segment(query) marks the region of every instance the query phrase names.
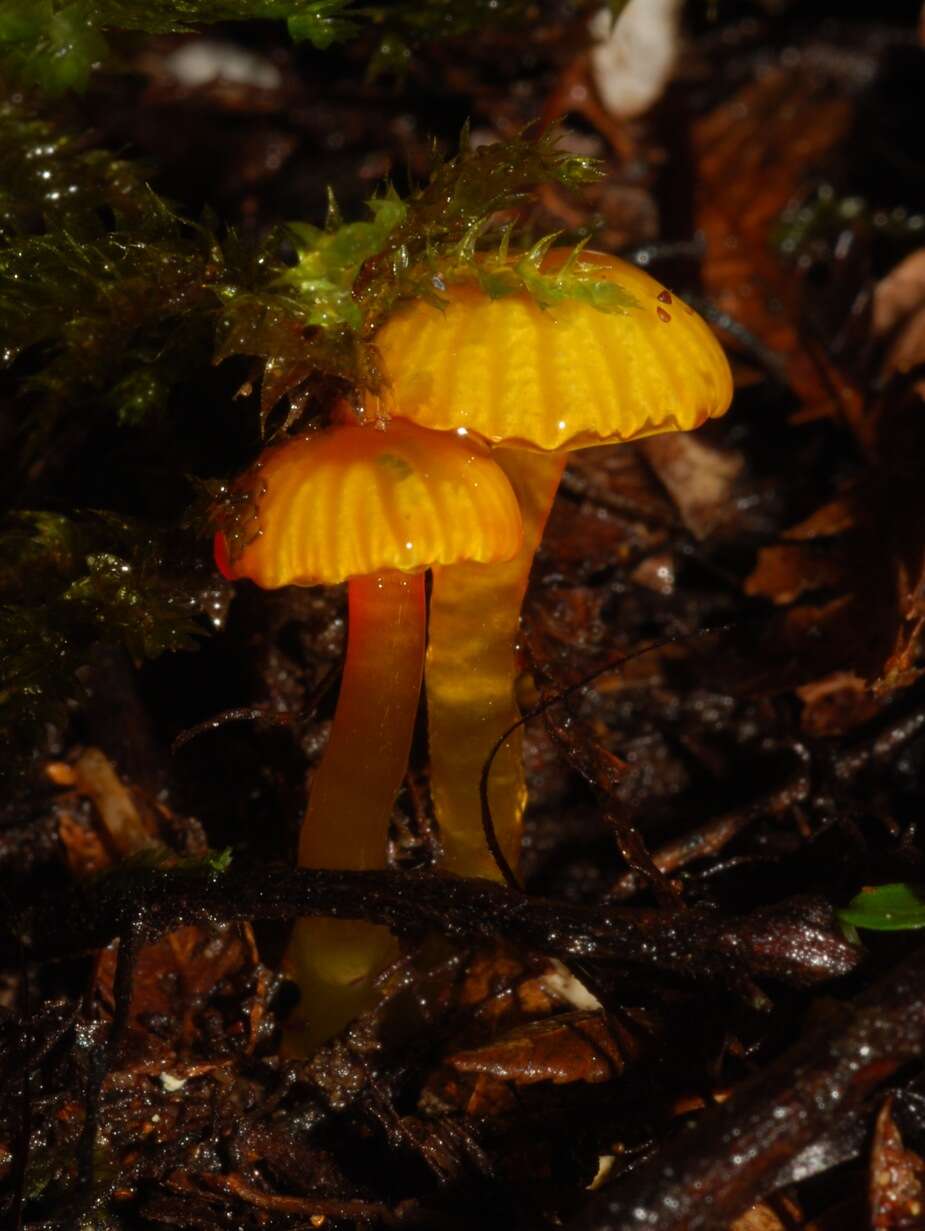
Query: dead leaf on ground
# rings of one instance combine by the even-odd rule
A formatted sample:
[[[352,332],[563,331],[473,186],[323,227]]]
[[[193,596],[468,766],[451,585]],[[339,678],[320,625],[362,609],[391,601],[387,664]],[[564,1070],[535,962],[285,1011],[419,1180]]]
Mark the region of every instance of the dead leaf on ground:
[[[638,1043],[630,1033],[618,1024],[610,1022],[601,1012],[573,1012],[516,1028],[502,1038],[479,1048],[458,1052],[448,1059],[448,1064],[461,1073],[482,1073],[521,1086],[545,1082],[564,1084],[575,1082],[599,1083],[613,1079],[622,1073],[627,1062],[639,1054]]]
[[[847,379],[822,353],[808,350],[797,326],[800,316],[800,283],[775,255],[771,240],[780,215],[811,170],[844,138],[851,122],[854,106],[843,85],[812,65],[799,62],[792,66],[772,68],[693,126],[697,174],[697,225],[707,244],[702,270],[705,290],[717,307],[752,333],[768,351],[782,359],[787,380],[803,405],[803,417],[842,412],[853,421],[859,413],[860,398]]]
[[[696,539],[703,541],[729,520],[735,508],[733,494],[736,482],[745,470],[744,458],[737,452],[721,450],[688,433],[672,433],[645,439],[640,444],[643,453],[674,502],[686,527]]]
[[[845,580],[845,572],[839,561],[813,547],[794,544],[780,544],[759,550],[757,565],[745,582],[745,593],[751,597],[763,597],[780,606],[788,606],[803,595],[832,588]]]
[[[843,534],[853,528],[858,523],[858,511],[855,499],[849,493],[821,506],[798,524],[786,530],[781,536],[784,540],[801,542],[822,538],[830,538]]]
[[[875,337],[881,339],[893,335],[883,366],[884,374],[904,373],[925,362],[925,247],[912,253],[899,262],[876,286],[873,293],[872,330]],[[924,382],[920,387],[920,392],[925,391]]]
[[[78,879],[93,875],[111,867],[112,858],[102,838],[90,820],[79,811],[60,806],[57,810],[58,836],[64,851],[68,867],[72,875]]]
[[[820,685],[829,675],[848,672],[865,680],[878,696],[912,685],[923,674],[918,664],[919,647],[925,628],[925,491],[920,478],[925,449],[925,430],[918,400],[911,397],[872,424],[871,466],[867,476],[779,535],[779,541],[759,551],[755,567],[744,583],[747,595],[764,598],[788,611],[776,634],[790,686]],[[870,702],[855,694],[866,710]]]
[[[454,996],[458,1010],[462,1011],[456,1036],[447,1049],[444,1059],[425,1084],[424,1101],[464,1110],[467,1115],[498,1117],[513,1112],[517,1106],[516,1088],[546,1082],[557,1085],[581,1081],[602,1082],[620,1074],[626,1061],[638,1055],[641,1038],[657,1028],[652,1022],[640,1019],[638,1037],[628,1026],[605,1019],[591,993],[558,962],[545,962],[538,968],[500,949],[476,956]]]
[[[99,748],[90,747],[83,750],[72,763],[62,761],[49,763],[45,768],[46,777],[66,792],[59,798],[59,834],[72,871],[78,877],[103,870],[117,860],[160,849],[158,810],[122,780],[112,763]],[[92,806],[89,815],[80,805],[85,800]]]
[[[544,985],[544,970],[538,971],[509,951],[498,949],[478,954],[469,966],[455,997],[457,1005],[471,1014],[474,1027],[483,1034],[488,1029],[496,1031],[538,1016],[545,1016],[554,1011],[557,1002]]]
[[[874,335],[879,338],[884,337],[920,308],[925,308],[925,247],[908,255],[893,268],[876,286],[873,294],[872,315],[872,327]]]
[[[261,1007],[267,991],[265,974],[259,962],[255,941],[249,924],[225,924],[208,927],[196,924],[177,929],[153,944],[141,948],[134,968],[128,1024],[129,1035],[145,1053],[181,1052],[185,1054],[194,1049],[202,1014],[208,1009],[209,1001],[229,979],[237,982],[235,1005],[241,1002],[241,979],[253,985],[245,1003],[249,1006],[248,1015],[225,1029],[224,1035],[241,1041],[245,1050],[252,1049],[263,1014]],[[110,1015],[114,1008],[114,983],[118,952],[117,944],[104,949],[97,962],[96,989],[100,1002]],[[159,1031],[162,1020],[172,1023],[169,1041]]]
[[[785,1225],[771,1207],[763,1203],[754,1206],[734,1222],[728,1231],[788,1231]]]
[[[874,717],[882,706],[867,683],[852,671],[839,671],[796,689],[797,695],[802,703],[801,726],[805,733],[814,738],[826,738],[843,735]]]
[[[918,1154],[905,1147],[892,1115],[893,1100],[890,1096],[884,1103],[878,1116],[871,1150],[870,1171],[870,1210],[872,1231],[920,1231],[925,1223],[925,1163]]]

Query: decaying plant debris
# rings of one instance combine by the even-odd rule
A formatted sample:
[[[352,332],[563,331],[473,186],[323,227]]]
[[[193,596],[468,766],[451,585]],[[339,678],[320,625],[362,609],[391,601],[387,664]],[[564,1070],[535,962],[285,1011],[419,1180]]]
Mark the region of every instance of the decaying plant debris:
[[[629,121],[605,110],[580,5],[216,4],[201,7],[200,20],[290,17],[294,43],[281,22],[197,28],[193,5],[108,3],[95,6],[0,6],[0,328],[3,334],[0,601],[4,798],[0,816],[0,1225],[13,1228],[523,1227],[888,1231],[925,1226],[925,956],[914,931],[851,933],[835,914],[864,887],[923,880],[920,823],[925,732],[925,505],[923,156],[918,101],[925,59],[911,15],[885,7],[852,26],[807,3],[690,6],[674,79],[646,115]],[[233,480],[266,443],[303,430],[360,385],[376,388],[375,329],[400,295],[426,293],[434,269],[498,242],[509,226],[522,248],[553,232],[640,260],[711,319],[734,361],[734,410],[698,433],[575,454],[533,572],[521,642],[530,801],[522,890],[435,874],[426,744],[421,738],[394,819],[388,872],[295,871],[296,828],[334,704],[344,631],[342,596],[330,590],[233,591],[211,565],[210,528],[248,532]],[[314,913],[387,922],[404,941],[376,1008],[309,1060],[281,1059],[278,1040],[295,993],[278,969],[290,918]],[[76,15],[87,18],[66,72],[58,52]]]

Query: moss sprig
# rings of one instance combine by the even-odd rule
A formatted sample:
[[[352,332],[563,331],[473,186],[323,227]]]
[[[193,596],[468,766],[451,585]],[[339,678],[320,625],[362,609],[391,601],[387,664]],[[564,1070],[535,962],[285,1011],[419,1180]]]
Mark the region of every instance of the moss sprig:
[[[53,96],[71,89],[84,89],[93,69],[109,60],[111,49],[107,35],[121,30],[153,34],[181,33],[218,22],[250,20],[280,20],[310,18],[317,6],[314,0],[0,0],[0,69],[6,77],[22,85],[38,88]]]
[[[82,687],[78,676],[91,646],[98,642],[123,645],[137,662],[170,650],[189,649],[219,620],[227,603],[228,589],[181,534],[106,512],[67,515],[43,511],[19,511],[8,515],[0,528],[0,762],[7,771],[43,741],[46,724],[64,724],[69,703],[79,699]]]
[[[288,25],[292,37],[298,41],[309,41],[318,49],[325,50],[333,44],[356,38],[371,29],[377,31],[377,41],[370,63],[370,70],[373,75],[383,71],[401,74],[407,69],[415,50],[422,42],[460,38],[486,28],[512,27],[527,18],[531,0],[423,0],[402,0],[389,4],[367,4],[357,0],[315,0],[305,11],[289,18]]]
[[[85,139],[56,126],[22,106],[8,101],[0,103],[0,243],[8,244],[14,237],[65,229],[74,239],[93,239],[106,231],[105,216],[111,218],[111,226],[138,226],[162,212],[162,204],[147,187],[144,167],[92,147]]]
[[[371,71],[404,71],[419,43],[461,37],[483,28],[513,26],[528,18],[532,6],[529,0],[404,0],[389,4],[359,4],[352,0],[0,0],[0,72],[11,81],[58,95],[70,89],[84,89],[93,70],[111,60],[110,36],[119,32],[154,34],[181,33],[225,21],[266,20],[285,21],[294,41],[307,41],[322,50],[372,30],[376,37],[371,59]],[[575,0],[575,8],[587,7],[588,0]]]
[[[422,43],[463,38],[478,31],[489,29],[518,29],[526,21],[536,22],[536,5],[529,0],[398,0],[385,4],[370,4],[360,0],[315,0],[300,13],[289,18],[288,27],[294,39],[308,41],[321,50],[358,37],[371,30],[377,32],[377,42],[369,65],[372,75],[382,71],[403,73]],[[597,8],[593,0],[575,0],[561,5],[562,11]],[[608,0],[608,6],[615,20],[629,0]]]
[[[400,299],[422,298],[440,305],[442,288],[451,281],[477,278],[491,295],[503,295],[526,289],[547,306],[566,297],[588,298],[590,282],[594,282],[600,308],[608,310],[604,281],[593,278],[593,266],[582,265],[578,248],[574,261],[554,277],[540,274],[539,263],[556,236],[547,236],[512,260],[515,223],[505,216],[528,204],[539,185],[555,183],[574,190],[599,177],[594,161],[562,152],[553,133],[533,139],[519,137],[473,148],[465,131],[458,154],[444,161],[435,159],[429,180],[402,200],[391,186],[369,202],[370,222],[343,224],[332,201],[325,229],[295,225],[290,227],[299,259],[279,281],[307,308],[312,322],[330,328],[348,327],[363,339],[371,338]]]
[[[444,162],[435,157],[430,177],[403,200],[391,186],[370,201],[370,220],[344,222],[332,201],[324,227],[298,222],[252,249],[209,220],[187,220],[148,187],[139,168],[82,144],[11,105],[0,114],[0,168],[24,175],[25,192],[0,201],[0,320],[7,367],[28,354],[34,367],[21,386],[31,399],[26,424],[43,439],[82,402],[130,426],[169,407],[174,391],[196,371],[237,355],[256,360],[262,420],[284,397],[299,401],[309,382],[325,378],[376,390],[381,383],[372,338],[399,300],[419,296],[440,302],[440,287],[453,278],[479,275],[492,294],[524,287],[546,304],[570,295],[594,298],[606,309],[605,292],[580,261],[551,280],[538,271],[542,244],[509,263],[510,224],[498,231],[497,219],[528,204],[536,187],[549,182],[577,188],[599,174],[591,161],[562,152],[552,136],[520,137],[473,149],[465,135],[459,153]],[[496,244],[496,259],[480,257],[480,249]]]

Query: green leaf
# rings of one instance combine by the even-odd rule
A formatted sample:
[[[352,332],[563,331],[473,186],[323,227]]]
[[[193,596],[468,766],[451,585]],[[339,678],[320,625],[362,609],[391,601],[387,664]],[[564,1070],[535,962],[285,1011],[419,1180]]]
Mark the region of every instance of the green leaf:
[[[837,914],[841,923],[850,927],[881,931],[909,930],[925,927],[925,889],[906,883],[894,883],[863,891]]]

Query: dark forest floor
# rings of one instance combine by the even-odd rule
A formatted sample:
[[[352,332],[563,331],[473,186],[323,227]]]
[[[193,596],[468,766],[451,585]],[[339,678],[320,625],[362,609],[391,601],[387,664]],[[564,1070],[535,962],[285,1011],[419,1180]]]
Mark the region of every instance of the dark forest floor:
[[[271,66],[270,85],[183,85],[170,73],[178,41],[149,42],[130,75],[101,78],[71,110],[104,144],[150,160],[154,186],[195,214],[207,205],[248,235],[288,217],[320,219],[328,183],[350,216],[385,174],[423,176],[432,137],[451,150],[466,119],[479,142],[512,135],[538,116],[558,121],[565,147],[604,160],[607,177],[575,197],[544,189],[534,214],[537,231],[595,229],[594,247],[637,257],[713,322],[733,361],[737,390],[732,412],[698,432],[573,454],[533,574],[523,622],[524,704],[543,709],[526,727],[530,803],[522,871],[528,899],[474,882],[446,890],[427,868],[435,845],[422,737],[393,822],[393,870],[367,878],[290,872],[306,783],[333,709],[344,630],[343,594],[320,590],[238,593],[215,585],[217,632],[198,648],[137,667],[121,649],[100,647],[84,672],[85,702],[1,815],[0,865],[14,920],[38,902],[38,913],[7,929],[0,1000],[0,1179],[8,1227],[217,1228],[404,1226],[429,1229],[539,1227],[852,1231],[925,1227],[925,963],[913,932],[867,932],[850,944],[833,914],[866,886],[923,880],[925,541],[925,278],[921,109],[925,61],[912,18],[839,22],[802,5],[782,14],[695,16],[678,76],[644,120],[616,122],[597,100],[579,30],[550,21],[524,36],[492,35],[418,56],[403,86],[364,80],[363,51],[295,52],[275,30],[219,32]],[[295,992],[277,971],[289,920],[310,902],[391,922],[407,941],[378,1008],[310,1061],[280,1060],[278,1037]],[[142,834],[194,859],[230,847],[229,871],[168,872],[136,862],[100,881]],[[450,937],[435,960],[431,933]]]

